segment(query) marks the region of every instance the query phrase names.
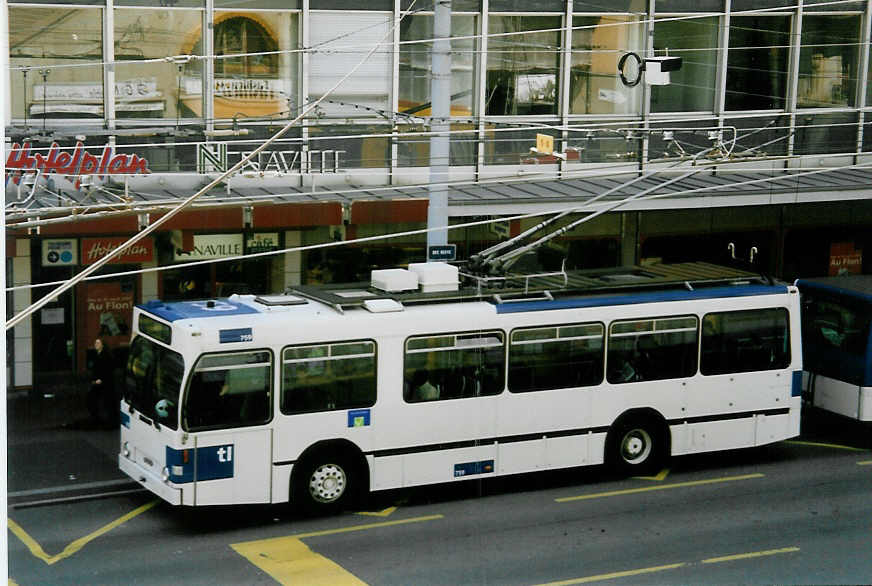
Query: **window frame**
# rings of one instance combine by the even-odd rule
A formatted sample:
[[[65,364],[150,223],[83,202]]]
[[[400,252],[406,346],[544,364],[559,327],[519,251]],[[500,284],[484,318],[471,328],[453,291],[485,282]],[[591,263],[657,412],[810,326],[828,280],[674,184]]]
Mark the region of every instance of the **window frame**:
[[[701,335],[700,330],[702,321],[698,315],[694,313],[689,314],[667,315],[615,320],[609,323],[608,328],[605,369],[605,381],[612,385],[619,385],[636,382],[651,382],[683,379],[692,377],[699,373],[700,365],[700,343]],[[611,371],[612,345],[613,338],[628,338],[635,337],[640,338],[646,335],[654,336],[660,334],[671,334],[695,331],[695,350],[693,354],[695,365],[692,371],[678,376],[669,376],[653,378],[636,378],[639,372],[632,368],[632,377],[625,380],[613,380],[609,374],[615,371]],[[640,323],[651,322],[651,329],[647,330],[622,332],[615,334],[614,327],[625,324]],[[692,319],[695,323],[695,328],[685,327],[671,327],[661,330],[657,328],[658,322],[665,322]],[[615,350],[615,352],[623,352],[626,350]]]

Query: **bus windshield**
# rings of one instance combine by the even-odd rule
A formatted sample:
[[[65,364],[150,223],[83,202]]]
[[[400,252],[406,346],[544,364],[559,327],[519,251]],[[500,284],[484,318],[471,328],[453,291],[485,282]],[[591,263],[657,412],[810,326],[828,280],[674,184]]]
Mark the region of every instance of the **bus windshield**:
[[[184,367],[183,359],[181,355],[158,344],[143,336],[137,336],[131,345],[125,372],[124,398],[136,410],[172,429],[178,429],[178,403]]]

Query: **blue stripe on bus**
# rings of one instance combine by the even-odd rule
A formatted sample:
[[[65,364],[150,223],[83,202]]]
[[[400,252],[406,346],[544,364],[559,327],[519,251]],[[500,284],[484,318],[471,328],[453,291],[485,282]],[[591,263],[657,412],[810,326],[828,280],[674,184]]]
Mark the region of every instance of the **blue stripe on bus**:
[[[725,298],[782,294],[787,292],[787,286],[753,285],[704,288],[693,290],[678,290],[635,292],[622,295],[613,295],[594,297],[563,298],[553,300],[506,302],[496,305],[497,313],[512,313],[547,310],[624,305],[672,301],[682,301],[700,299]]]
[[[872,295],[861,291],[846,288],[831,284],[816,282],[813,280],[799,279],[795,282],[801,293],[805,289],[817,290],[838,295],[839,296],[848,297],[868,303],[872,303]]]
[[[176,449],[166,446],[166,464],[170,473],[169,480],[177,484],[220,479],[232,478],[234,474],[234,464],[233,443],[224,445],[210,446],[196,448]]]

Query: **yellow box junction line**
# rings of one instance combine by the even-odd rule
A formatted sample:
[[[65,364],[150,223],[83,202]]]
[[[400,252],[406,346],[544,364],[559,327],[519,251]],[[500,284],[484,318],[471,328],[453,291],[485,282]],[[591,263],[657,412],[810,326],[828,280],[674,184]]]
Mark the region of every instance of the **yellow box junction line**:
[[[154,507],[159,501],[155,500],[141,506],[91,533],[70,543],[62,552],[52,556],[48,555],[39,544],[17,523],[11,518],[7,519],[9,529],[26,545],[33,555],[47,564],[51,565],[76,553],[93,540]]]
[[[443,515],[439,514],[406,519],[358,525],[348,527],[297,534],[281,537],[231,544],[231,548],[282,584],[305,584],[309,586],[359,586],[365,583],[331,560],[314,552],[301,541],[306,538],[359,531],[441,519]]]

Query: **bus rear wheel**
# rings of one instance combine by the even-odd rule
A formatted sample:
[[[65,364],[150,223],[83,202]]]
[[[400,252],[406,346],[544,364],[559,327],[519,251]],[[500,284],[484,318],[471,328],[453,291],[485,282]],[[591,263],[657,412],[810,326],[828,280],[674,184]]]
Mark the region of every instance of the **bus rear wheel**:
[[[295,507],[307,514],[333,514],[339,512],[351,504],[355,490],[354,467],[350,460],[338,453],[321,453],[307,458],[299,464],[300,468],[293,478],[292,501]]]
[[[630,419],[616,423],[607,437],[606,449],[608,462],[614,470],[623,475],[635,475],[657,473],[663,463],[666,453],[666,435],[662,425],[646,419]]]

